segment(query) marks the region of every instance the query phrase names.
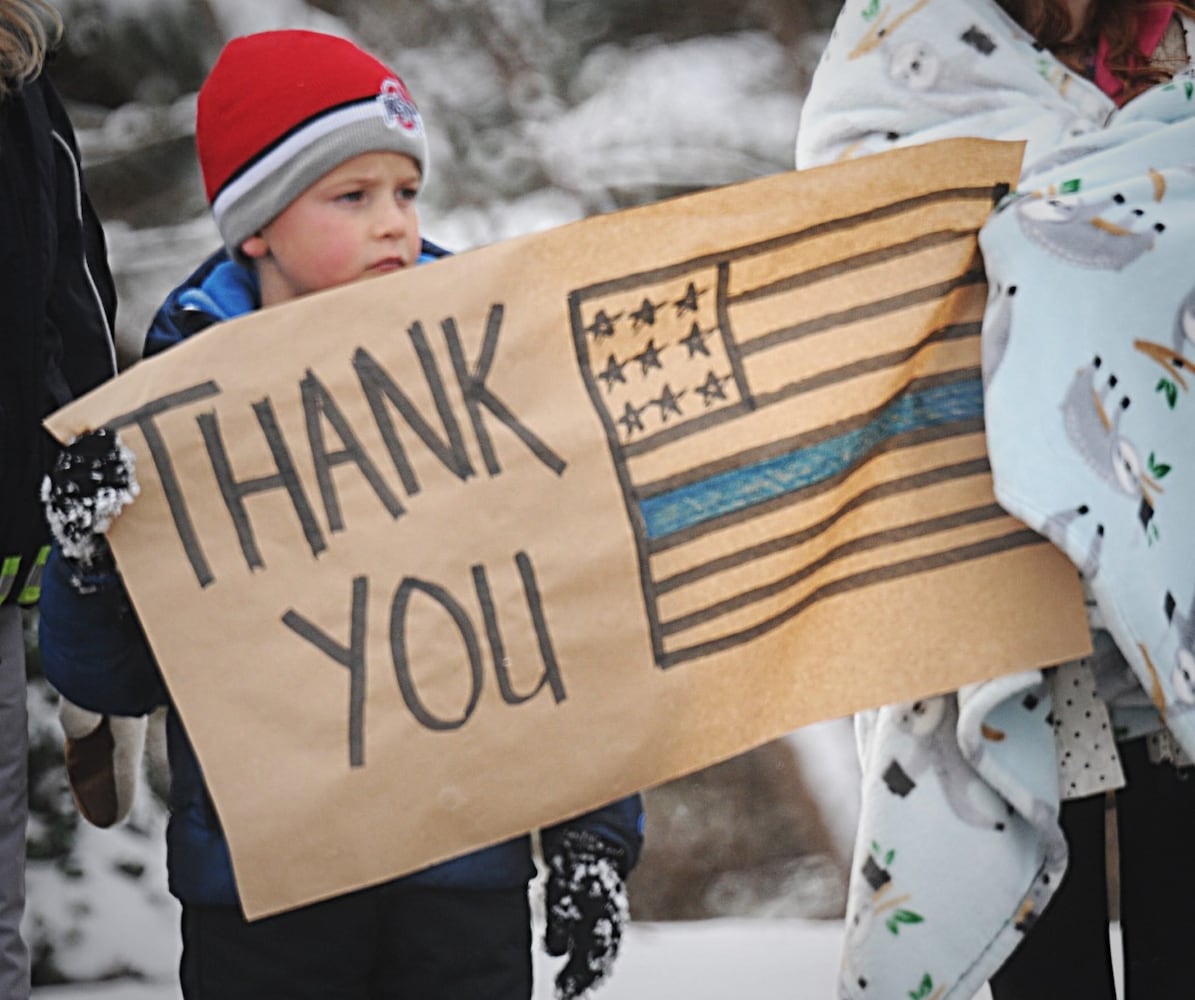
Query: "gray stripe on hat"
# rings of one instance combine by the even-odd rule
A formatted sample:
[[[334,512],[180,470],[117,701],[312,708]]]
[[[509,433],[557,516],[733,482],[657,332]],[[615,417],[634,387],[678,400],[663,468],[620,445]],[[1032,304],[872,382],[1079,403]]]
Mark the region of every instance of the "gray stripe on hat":
[[[409,131],[387,123],[379,107],[374,113],[330,130],[303,144],[273,170],[264,171],[254,184],[253,171],[249,172],[220,194],[213,205],[213,212],[217,226],[229,250],[238,256],[241,244],[279,214],[317,180],[347,160],[366,152],[391,151],[410,155],[420,166],[423,177],[427,176],[427,143],[422,129]],[[225,204],[225,195],[235,196],[235,200]],[[236,190],[242,181],[248,182],[240,192]]]

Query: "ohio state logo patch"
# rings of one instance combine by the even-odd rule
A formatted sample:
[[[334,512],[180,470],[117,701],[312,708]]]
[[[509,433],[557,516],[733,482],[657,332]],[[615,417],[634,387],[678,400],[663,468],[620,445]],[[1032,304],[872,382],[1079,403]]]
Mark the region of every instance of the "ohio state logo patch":
[[[386,125],[391,128],[397,127],[408,133],[417,134],[422,131],[421,117],[409,93],[399,79],[390,78],[383,82],[377,100],[381,107]]]

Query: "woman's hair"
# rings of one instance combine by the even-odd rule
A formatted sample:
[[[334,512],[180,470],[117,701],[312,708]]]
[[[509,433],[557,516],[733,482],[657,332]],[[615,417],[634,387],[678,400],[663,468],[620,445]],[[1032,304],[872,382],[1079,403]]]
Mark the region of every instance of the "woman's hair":
[[[999,0],[1002,7],[1044,46],[1073,68],[1081,71],[1086,57],[1093,53],[1100,38],[1105,37],[1108,43],[1107,68],[1125,87],[1125,96],[1130,97],[1168,77],[1164,71],[1151,65],[1147,54],[1139,51],[1137,45],[1138,12],[1155,4],[1146,0],[1091,0],[1085,23],[1073,26],[1065,0]],[[1174,5],[1188,14],[1195,13],[1184,3]]]
[[[0,0],[0,99],[6,95],[11,85],[21,83],[36,76],[41,70],[48,48],[59,39],[62,29],[60,14],[45,0]]]

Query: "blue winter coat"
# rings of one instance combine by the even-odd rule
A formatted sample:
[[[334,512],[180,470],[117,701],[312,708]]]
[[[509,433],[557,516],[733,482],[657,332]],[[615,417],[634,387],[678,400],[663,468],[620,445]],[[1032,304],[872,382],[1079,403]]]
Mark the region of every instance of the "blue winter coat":
[[[70,569],[55,548],[46,567],[41,596],[40,645],[45,674],[58,691],[80,706],[111,715],[142,715],[171,702],[159,671],[118,576],[93,578],[94,592],[80,595],[70,584]],[[170,889],[181,901],[196,904],[233,904],[239,902],[227,845],[196,756],[176,710],[167,715],[167,739],[171,774],[170,817],[167,836]],[[220,251],[208,259],[180,286],[169,295],[154,320],[144,346],[146,355],[156,354],[215,323],[261,307],[255,275]],[[526,884],[534,874],[529,837],[521,836],[405,876],[410,884],[482,889],[514,888]],[[567,828],[583,828],[600,834],[626,849],[631,865],[637,860],[642,840],[643,813],[641,797],[634,795],[541,832],[546,854]],[[425,240],[420,263],[444,256],[446,252]]]

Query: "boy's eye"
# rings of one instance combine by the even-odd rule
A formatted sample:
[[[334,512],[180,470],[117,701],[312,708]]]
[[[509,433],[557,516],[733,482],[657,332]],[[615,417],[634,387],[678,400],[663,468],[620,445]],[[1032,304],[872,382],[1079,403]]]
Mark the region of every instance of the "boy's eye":
[[[414,201],[418,194],[418,189],[414,187],[405,187],[400,189],[399,188],[398,196],[400,200],[407,201]]]
[[[365,196],[363,191],[359,190],[351,190],[353,191],[344,192],[338,195],[336,200],[346,202],[353,203],[360,202]]]

